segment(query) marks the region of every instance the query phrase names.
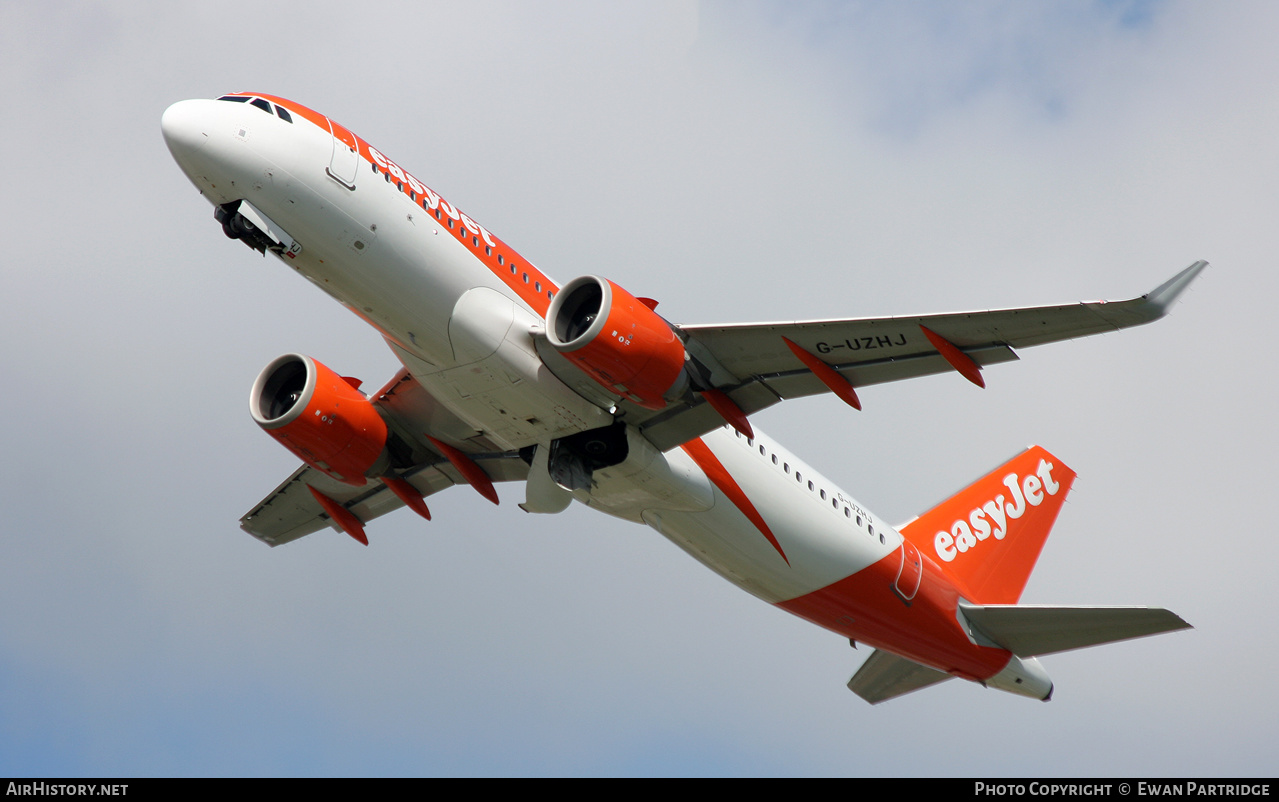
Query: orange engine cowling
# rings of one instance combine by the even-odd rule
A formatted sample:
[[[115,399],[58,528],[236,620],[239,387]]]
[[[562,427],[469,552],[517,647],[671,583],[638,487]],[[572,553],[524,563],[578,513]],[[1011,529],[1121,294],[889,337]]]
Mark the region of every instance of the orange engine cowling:
[[[553,347],[608,390],[648,409],[662,409],[666,403],[664,397],[686,378],[684,345],[671,326],[647,305],[613,282],[596,276],[585,276],[573,280],[557,293],[547,313],[547,337]]]
[[[318,361],[302,355],[288,354],[275,359],[261,372],[251,390],[250,409],[253,419],[269,434],[307,464],[344,483],[359,486],[366,484],[366,474],[386,458],[387,426],[372,404],[352,384]]]

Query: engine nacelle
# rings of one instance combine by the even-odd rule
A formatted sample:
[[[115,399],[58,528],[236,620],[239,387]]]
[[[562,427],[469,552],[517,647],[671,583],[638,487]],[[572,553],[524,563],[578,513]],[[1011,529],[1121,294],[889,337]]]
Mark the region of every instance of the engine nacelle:
[[[608,390],[648,409],[662,409],[665,405],[664,396],[682,390],[677,384],[687,381],[684,345],[670,325],[645,304],[613,282],[596,276],[584,276],[571,281],[557,293],[548,311],[547,339],[554,348]]]
[[[251,390],[250,409],[254,421],[305,463],[344,483],[359,486],[366,484],[366,474],[390,460],[385,454],[389,430],[372,403],[346,380],[318,361],[302,355],[288,354],[275,359],[261,372]]]

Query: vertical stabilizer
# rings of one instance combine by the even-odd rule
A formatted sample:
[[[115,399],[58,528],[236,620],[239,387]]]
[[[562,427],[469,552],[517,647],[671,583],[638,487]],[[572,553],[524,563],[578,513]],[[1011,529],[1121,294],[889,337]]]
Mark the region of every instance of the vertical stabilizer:
[[[900,529],[900,533],[940,567],[968,600],[980,604],[1015,604],[1019,598],[1077,474],[1040,446],[1033,446]]]

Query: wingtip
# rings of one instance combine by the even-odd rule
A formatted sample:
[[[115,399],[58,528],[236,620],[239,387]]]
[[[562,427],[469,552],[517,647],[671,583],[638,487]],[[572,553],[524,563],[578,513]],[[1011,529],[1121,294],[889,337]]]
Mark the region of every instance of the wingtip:
[[[1175,613],[1170,611],[1166,611],[1176,623],[1172,625],[1168,631],[1174,631],[1193,630],[1195,627]]]
[[[1161,316],[1167,313],[1178,298],[1209,263],[1200,259],[1157,287],[1144,297],[1147,304]]]

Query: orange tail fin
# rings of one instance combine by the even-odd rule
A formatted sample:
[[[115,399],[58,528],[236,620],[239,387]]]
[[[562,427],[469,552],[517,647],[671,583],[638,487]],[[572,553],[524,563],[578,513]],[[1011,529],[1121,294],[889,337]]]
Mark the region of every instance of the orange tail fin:
[[[1040,446],[1033,446],[963,490],[899,529],[900,533],[937,564],[967,599],[978,604],[1016,604],[1077,474]]]

